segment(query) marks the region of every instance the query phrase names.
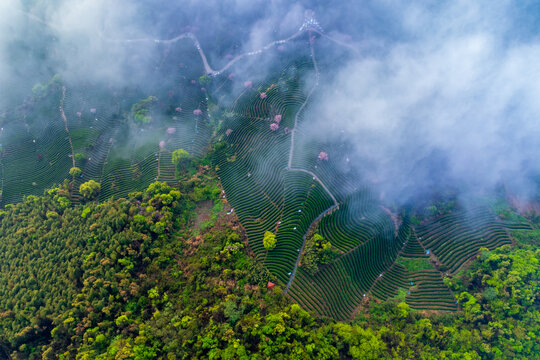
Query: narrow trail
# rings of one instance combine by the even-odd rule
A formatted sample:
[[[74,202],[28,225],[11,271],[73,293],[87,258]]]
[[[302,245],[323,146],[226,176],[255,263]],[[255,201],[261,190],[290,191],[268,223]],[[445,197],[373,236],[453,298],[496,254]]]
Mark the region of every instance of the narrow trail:
[[[306,173],[312,176],[314,180],[316,180],[330,196],[334,204],[330,207],[318,215],[312,222],[303,236],[302,244],[292,272],[284,292],[287,293],[294,280],[305,246],[307,240],[307,236],[314,224],[315,224],[324,216],[334,210],[334,208],[339,209],[339,203],[335,197],[317,175],[308,170],[299,168],[292,168],[292,162],[294,150],[294,141],[299,117],[314,92],[318,86],[320,77],[314,51],[312,33],[308,31],[312,62],[315,70],[315,82],[302,105],[300,107],[295,115],[294,127],[291,133],[291,145],[289,153],[288,165],[287,167],[288,171],[297,171]]]
[[[316,79],[315,83],[308,94],[305,100],[298,110],[295,115],[294,126],[291,132],[291,145],[289,153],[288,168],[292,168],[292,162],[294,150],[295,135],[297,128],[298,121],[300,114],[307,105],[310,98],[318,86],[320,77],[318,68],[317,63],[315,58],[312,36],[311,32],[307,32],[310,38],[310,44],[311,56],[315,71],[315,75]]]
[[[328,213],[332,211],[335,208],[339,206],[337,205],[333,205],[327,209],[320,214],[319,214],[317,218],[314,219],[308,228],[306,233],[303,236],[303,242],[298,255],[294,268],[292,272],[289,280],[284,291],[285,294],[287,294],[289,289],[292,284],[294,280],[297,269],[301,259],[301,256],[304,250],[307,239],[307,236],[314,225]]]
[[[420,237],[419,238],[414,227],[411,227],[411,230],[420,245],[425,253],[427,253],[427,250]],[[437,267],[433,266],[438,272],[442,280],[444,284],[444,282],[445,274],[444,276],[443,271],[440,271]],[[430,258],[442,264],[442,263],[438,258],[432,251],[430,257]],[[452,289],[448,286],[446,286],[447,288],[450,292],[453,297],[457,299],[457,297]],[[458,309],[462,308],[461,307],[458,303]],[[455,270],[459,272],[459,269]]]
[[[366,294],[371,294],[373,289],[376,285],[380,281],[383,279],[385,273],[391,269],[396,263],[397,258],[403,253],[406,246],[406,244],[409,240],[408,236],[405,242],[405,243],[402,247],[396,254],[396,256],[394,260],[390,266],[384,271],[380,274],[366,291],[363,295],[364,299],[364,301],[368,299],[368,295]],[[358,309],[362,307],[363,302],[360,302],[355,308],[350,317],[349,320],[353,320],[353,319],[356,313],[357,315]],[[368,242],[365,242],[347,252],[348,253],[357,248],[366,244]],[[411,233],[415,231],[414,230],[411,226]]]
[[[169,39],[146,38],[128,39],[116,39],[105,37],[102,32],[98,32],[98,37],[105,41],[117,43],[131,43],[150,42],[158,44],[172,44],[184,39],[190,39],[198,52],[204,67],[206,74],[216,76],[221,74],[233,65],[244,58],[258,55],[268,50],[291,41],[306,33],[315,33],[341,46],[346,47],[356,53],[359,53],[358,49],[351,44],[332,37],[324,33],[324,32],[314,17],[309,16],[304,19],[304,22],[297,32],[284,39],[275,40],[258,49],[237,55],[228,62],[220,69],[213,69],[210,65],[207,57],[198,39],[194,33],[190,32],[186,32]],[[56,31],[62,31],[59,27],[28,12],[14,8],[12,9],[26,16],[31,20],[39,23]]]
[[[68,126],[68,122],[63,109],[63,105],[65,98],[66,87],[64,85],[62,88],[62,96],[59,107],[60,113],[65,125],[65,130],[68,136],[68,138],[71,150],[72,167],[75,167],[74,149],[73,146]]]
[[[399,227],[401,224],[399,220],[398,215],[394,213],[388,208],[384,206],[382,204],[378,206],[386,213],[387,213],[394,225],[394,235],[397,236],[399,229]]]
[[[314,31],[322,35],[322,33],[313,29],[301,28],[300,30],[287,38],[273,41],[259,49],[244,53],[238,55],[232,59],[220,69],[217,70],[212,68],[209,63],[205,53],[200,44],[195,34],[191,32],[187,32],[170,39],[138,38],[140,39],[128,39],[124,40],[120,39],[112,39],[104,37],[100,32],[100,36],[103,40],[111,42],[122,43],[152,42],[158,44],[171,44],[179,41],[183,39],[190,39],[197,50],[202,61],[206,74],[216,76],[221,74],[237,62],[246,57],[258,55],[278,45],[284,44],[297,38],[309,31]]]
[[[379,282],[383,280],[384,274],[390,270],[396,263],[397,258],[403,254],[404,252],[410,236],[414,236],[425,253],[426,249],[421,239],[417,236],[416,230],[412,225],[410,228],[410,233],[401,249],[397,253],[393,263],[384,271],[380,274],[366,291],[364,295],[371,294],[373,289]],[[359,303],[351,315],[350,320],[352,320],[360,307],[362,306],[362,303]],[[443,272],[434,267],[439,275],[440,275],[441,281],[444,281],[444,277]],[[455,295],[453,291],[447,285],[447,288],[455,298]],[[415,272],[406,271],[409,276],[414,274]],[[413,281],[409,277],[406,282]],[[421,282],[420,280],[416,283]],[[367,299],[367,297],[364,298]]]
[[[303,172],[308,174],[312,176],[314,180],[318,182],[328,194],[329,195],[337,208],[339,208],[339,203],[335,197],[326,186],[318,176],[312,172],[308,170],[299,168],[288,168],[288,171],[294,171]]]
[[[366,291],[366,294],[371,294],[372,290],[376,285],[377,283],[383,279],[385,273],[393,267],[396,263],[397,258],[402,255],[406,246],[405,244],[404,247],[403,245],[400,250],[397,252],[394,260],[390,266],[388,266],[386,270],[381,272],[380,274]],[[408,238],[405,243],[406,244],[408,242]]]

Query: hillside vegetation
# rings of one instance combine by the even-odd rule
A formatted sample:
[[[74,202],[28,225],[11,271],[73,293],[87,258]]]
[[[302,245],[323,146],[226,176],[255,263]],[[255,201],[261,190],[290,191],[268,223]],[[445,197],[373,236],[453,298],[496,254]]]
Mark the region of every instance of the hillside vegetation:
[[[1,356],[14,359],[252,359],[332,359],[336,358],[365,359],[391,358],[396,359],[480,359],[515,358],[532,359],[538,356],[540,329],[539,268],[540,252],[529,244],[539,238],[531,231],[516,234],[522,241],[515,247],[508,246],[491,251],[483,249],[471,268],[445,281],[456,296],[460,311],[452,314],[414,311],[398,296],[383,302],[372,300],[348,323],[314,317],[283,294],[284,285],[250,255],[245,235],[235,215],[231,213],[212,172],[204,161],[175,188],[157,181],[144,191],[132,193],[128,197],[100,203],[90,202],[75,206],[68,204],[69,186],[56,187],[39,196],[28,196],[24,202],[7,207],[1,214],[0,321]],[[413,266],[403,259],[400,266]]]

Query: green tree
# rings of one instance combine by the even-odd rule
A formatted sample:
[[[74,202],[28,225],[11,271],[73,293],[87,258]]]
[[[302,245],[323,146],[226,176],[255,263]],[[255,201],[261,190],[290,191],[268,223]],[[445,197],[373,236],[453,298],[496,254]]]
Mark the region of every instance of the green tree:
[[[202,86],[206,86],[210,84],[211,84],[213,79],[208,74],[207,76],[206,74],[199,77],[199,82]]]
[[[93,180],[89,181],[84,183],[80,185],[79,190],[80,193],[85,199],[90,200],[96,198],[99,193],[101,189],[101,184]]]
[[[69,174],[73,177],[77,177],[81,175],[82,174],[82,170],[78,167],[73,167],[69,170]]]
[[[269,231],[266,231],[264,235],[263,242],[264,247],[268,250],[271,250],[275,248],[276,246],[276,239],[275,234]]]
[[[182,149],[178,149],[174,151],[172,155],[172,163],[178,166],[180,164],[188,159],[190,159],[190,155],[186,150]]]
[[[84,154],[80,153],[75,153],[74,155],[74,159],[79,162],[83,162],[87,160],[87,158]]]
[[[315,274],[318,270],[320,265],[322,265],[330,263],[334,260],[338,253],[336,250],[334,250],[330,242],[325,240],[325,238],[319,234],[315,233],[312,238],[307,241],[305,247],[301,265],[311,274]]]
[[[150,115],[150,111],[151,107],[157,103],[158,99],[153,96],[149,96],[148,98],[144,99],[133,105],[131,109],[135,123],[142,125],[150,123],[152,120],[152,116]]]
[[[190,155],[186,150],[182,149],[178,149],[172,152],[172,163],[176,165],[177,170],[181,168],[185,170],[188,166],[191,160],[191,156]]]

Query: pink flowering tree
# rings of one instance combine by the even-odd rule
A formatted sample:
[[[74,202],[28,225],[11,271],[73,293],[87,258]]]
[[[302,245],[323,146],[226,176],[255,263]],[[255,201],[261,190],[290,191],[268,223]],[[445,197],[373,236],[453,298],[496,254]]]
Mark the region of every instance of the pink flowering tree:
[[[325,152],[320,152],[318,156],[318,159],[321,160],[328,161],[328,154]]]
[[[270,129],[273,131],[275,131],[279,129],[279,125],[277,123],[273,123],[270,125]]]

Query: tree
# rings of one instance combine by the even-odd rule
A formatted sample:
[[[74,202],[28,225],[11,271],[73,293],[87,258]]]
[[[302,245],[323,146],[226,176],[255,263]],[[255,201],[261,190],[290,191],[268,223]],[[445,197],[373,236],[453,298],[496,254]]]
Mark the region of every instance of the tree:
[[[78,167],[73,167],[69,170],[69,174],[74,177],[77,177],[81,175],[82,174],[82,170]]]
[[[211,84],[213,79],[208,74],[207,76],[206,74],[199,77],[199,82],[202,86],[206,86],[210,84]]]
[[[153,96],[149,96],[148,98],[144,99],[133,105],[131,109],[135,123],[142,125],[150,123],[152,121],[152,117],[150,114],[150,108],[158,102],[157,98]]]
[[[322,265],[330,263],[334,260],[338,253],[337,251],[333,249],[331,243],[325,240],[325,238],[319,234],[316,233],[306,243],[301,265],[304,268],[311,274],[315,274],[318,270],[320,265]]]
[[[172,163],[176,165],[177,170],[180,168],[186,169],[191,159],[190,155],[186,150],[182,149],[178,149],[172,152]]]
[[[276,239],[275,234],[269,231],[266,231],[264,235],[263,242],[264,247],[268,250],[271,250],[275,248],[276,246]]]
[[[80,164],[84,164],[86,163],[88,159],[84,154],[80,153],[75,153],[74,156],[75,161],[80,165]]]
[[[190,155],[186,150],[182,149],[178,149],[174,151],[172,155],[172,163],[176,165],[178,165],[187,159],[191,158],[190,157]]]
[[[99,193],[101,189],[101,184],[93,180],[89,181],[84,183],[80,185],[79,190],[80,193],[85,199],[90,200],[96,198]]]

